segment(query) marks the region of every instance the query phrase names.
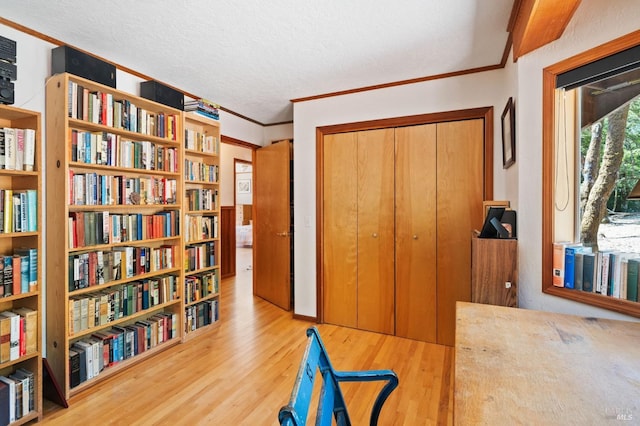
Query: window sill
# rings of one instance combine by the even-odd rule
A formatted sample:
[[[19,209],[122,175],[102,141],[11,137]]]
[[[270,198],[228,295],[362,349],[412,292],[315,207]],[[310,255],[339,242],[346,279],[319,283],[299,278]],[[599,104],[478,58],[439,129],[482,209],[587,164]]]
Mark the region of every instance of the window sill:
[[[589,305],[639,318],[640,318],[640,303],[611,297],[593,293],[589,293],[578,290],[570,290],[565,288],[549,286],[543,289],[544,293]]]

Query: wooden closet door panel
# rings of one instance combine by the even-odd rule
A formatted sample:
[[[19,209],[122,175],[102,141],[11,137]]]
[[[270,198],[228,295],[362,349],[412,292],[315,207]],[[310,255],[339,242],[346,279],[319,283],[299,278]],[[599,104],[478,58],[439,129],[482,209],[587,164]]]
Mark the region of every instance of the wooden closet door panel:
[[[323,253],[323,310],[325,322],[357,328],[357,214],[358,210],[357,197],[357,134],[353,132],[324,136],[323,155],[324,162],[323,183],[324,188],[323,225],[324,232]]]
[[[437,286],[436,263],[436,124],[396,128],[396,335],[428,342],[436,342],[436,290]]]
[[[483,217],[482,205],[484,180],[484,119],[437,123],[437,265],[438,287],[437,295],[438,305],[438,343],[453,346],[455,334],[455,301],[470,301],[471,293],[471,231],[481,226]]]
[[[395,332],[394,315],[394,150],[394,129],[383,129],[358,132],[358,250],[358,328],[373,331],[391,334]]]

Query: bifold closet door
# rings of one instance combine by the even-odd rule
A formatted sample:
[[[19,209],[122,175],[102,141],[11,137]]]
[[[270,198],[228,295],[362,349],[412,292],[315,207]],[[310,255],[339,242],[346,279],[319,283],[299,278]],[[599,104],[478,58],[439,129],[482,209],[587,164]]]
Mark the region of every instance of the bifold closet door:
[[[323,306],[324,322],[357,328],[357,275],[358,267],[357,248],[358,214],[358,155],[357,132],[326,135],[323,140],[323,185],[324,189],[323,212],[323,282]]]
[[[428,342],[436,342],[437,321],[436,298],[437,281],[436,268],[436,124],[429,124],[396,128],[396,135],[396,278],[396,335]]]
[[[358,258],[357,279],[357,321],[359,329],[391,334],[395,333],[394,290],[394,240],[395,236],[394,213],[394,128],[358,132],[358,177],[357,254]]]
[[[453,346],[455,342],[455,301],[471,301],[471,242],[470,237],[472,229],[480,229],[483,219],[482,205],[484,190],[484,120],[478,119],[461,121],[440,123],[437,124],[437,229],[437,277],[438,281],[437,300],[437,343]]]

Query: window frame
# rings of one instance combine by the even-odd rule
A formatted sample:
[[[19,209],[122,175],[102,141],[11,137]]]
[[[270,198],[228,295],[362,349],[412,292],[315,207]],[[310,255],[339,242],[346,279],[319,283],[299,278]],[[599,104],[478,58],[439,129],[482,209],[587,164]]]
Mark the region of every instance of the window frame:
[[[602,295],[572,290],[553,286],[552,281],[553,260],[554,216],[554,173],[555,137],[556,131],[555,122],[556,110],[555,112],[556,80],[558,75],[630,48],[640,45],[640,30],[638,30],[559,62],[543,69],[543,109],[542,124],[543,128],[542,167],[542,292],[559,297],[640,318],[640,302],[634,302]]]

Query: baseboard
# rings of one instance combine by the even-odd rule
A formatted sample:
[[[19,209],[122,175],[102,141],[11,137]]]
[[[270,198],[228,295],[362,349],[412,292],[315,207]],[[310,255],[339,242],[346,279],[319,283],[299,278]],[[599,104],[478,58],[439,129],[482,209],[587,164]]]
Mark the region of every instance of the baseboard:
[[[306,316],[294,313],[293,316],[294,319],[310,322],[314,323],[318,323],[317,317]]]

